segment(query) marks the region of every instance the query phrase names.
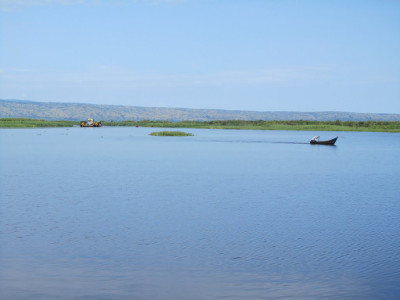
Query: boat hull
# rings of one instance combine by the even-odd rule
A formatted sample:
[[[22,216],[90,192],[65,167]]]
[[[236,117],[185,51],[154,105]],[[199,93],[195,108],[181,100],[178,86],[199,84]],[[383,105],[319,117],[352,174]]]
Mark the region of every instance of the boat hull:
[[[95,125],[89,125],[83,124],[85,125],[80,125],[80,127],[101,127],[101,124]]]
[[[323,145],[334,145],[336,141],[338,138],[339,137],[335,137],[335,138],[330,140],[324,141],[311,140],[310,143],[310,144]]]
[[[89,121],[87,122],[83,121],[80,123],[80,127],[100,127],[102,126],[101,121]]]

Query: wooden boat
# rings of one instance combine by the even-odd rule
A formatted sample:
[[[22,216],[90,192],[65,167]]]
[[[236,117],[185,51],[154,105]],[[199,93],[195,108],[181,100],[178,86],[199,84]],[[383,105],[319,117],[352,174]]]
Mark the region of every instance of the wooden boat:
[[[313,137],[310,141],[310,144],[328,145],[334,145],[336,141],[339,138],[337,137],[336,137],[330,140],[324,141],[319,141],[319,136],[317,136]]]
[[[96,121],[92,119],[88,119],[88,121],[84,122],[86,121],[81,121],[80,126],[81,127],[100,127],[102,126],[101,121]]]

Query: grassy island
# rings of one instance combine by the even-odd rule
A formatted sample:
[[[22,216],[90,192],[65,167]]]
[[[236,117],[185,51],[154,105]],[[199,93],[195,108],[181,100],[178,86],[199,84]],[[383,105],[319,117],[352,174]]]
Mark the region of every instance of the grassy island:
[[[325,121],[293,120],[281,121],[271,121],[255,120],[251,121],[241,120],[198,121],[183,121],[179,122],[163,121],[156,121],[143,120],[139,121],[102,121],[102,126],[121,126],[171,128],[192,128],[215,129],[232,129],[255,130],[291,130],[314,131],[353,131],[376,132],[400,132],[400,122],[398,121]],[[34,119],[14,118],[0,119],[0,128],[21,128],[44,127],[66,127],[79,126],[79,121],[53,121]]]
[[[180,131],[162,131],[158,132],[153,132],[148,135],[157,136],[193,136],[193,134]]]

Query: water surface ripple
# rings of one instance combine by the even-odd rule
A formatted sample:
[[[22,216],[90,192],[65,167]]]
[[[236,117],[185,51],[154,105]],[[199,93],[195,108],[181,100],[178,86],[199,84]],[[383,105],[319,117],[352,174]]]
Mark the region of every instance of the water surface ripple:
[[[310,299],[400,299],[399,220],[400,135],[383,133],[212,130],[186,129],[194,137],[155,137],[147,135],[155,128],[102,128],[20,129],[0,129],[0,299]],[[340,136],[335,147],[307,144],[313,135],[329,138]]]

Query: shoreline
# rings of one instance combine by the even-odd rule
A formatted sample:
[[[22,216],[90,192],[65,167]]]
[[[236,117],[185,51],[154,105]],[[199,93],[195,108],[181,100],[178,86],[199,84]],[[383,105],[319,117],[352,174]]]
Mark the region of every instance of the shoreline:
[[[366,132],[400,132],[400,121],[316,121],[298,120],[276,121],[265,121],[259,120],[255,121],[233,120],[205,121],[183,121],[179,122],[161,121],[145,121],[102,121],[103,126],[112,127],[124,126],[137,127],[179,128],[219,129],[248,130],[283,130],[306,131],[343,131]],[[72,121],[60,120],[54,121],[33,119],[15,118],[0,118],[0,128],[33,128],[70,127],[79,126],[80,121]]]

